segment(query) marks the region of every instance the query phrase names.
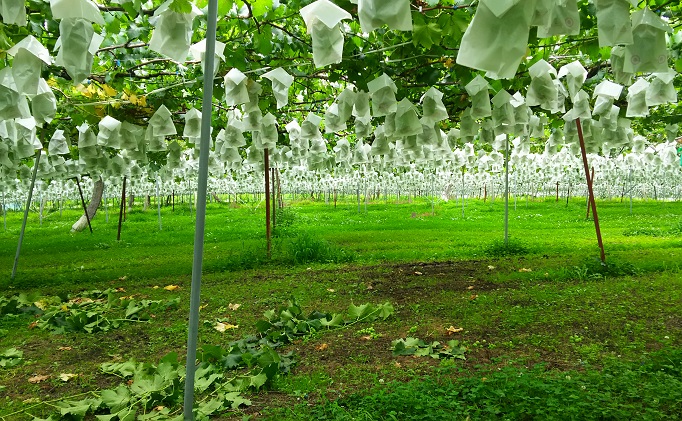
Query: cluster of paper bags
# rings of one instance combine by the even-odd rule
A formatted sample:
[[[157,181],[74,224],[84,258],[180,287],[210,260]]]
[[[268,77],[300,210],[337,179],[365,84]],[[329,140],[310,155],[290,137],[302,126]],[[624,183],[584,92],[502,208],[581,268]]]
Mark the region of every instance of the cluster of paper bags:
[[[626,117],[648,116],[649,107],[676,102],[675,71],[669,69],[665,33],[672,31],[657,15],[645,8],[631,14],[628,0],[595,0],[600,46],[612,46],[611,64],[615,82],[603,80],[589,96],[582,88],[588,72],[577,60],[557,70],[542,59],[529,68],[531,82],[525,95],[500,90],[490,99],[490,85],[480,74],[465,86],[472,104],[460,116],[460,127],[445,134],[437,123],[448,118],[441,92],[432,87],[421,97],[421,111],[406,98],[398,100],[396,83],[385,74],[368,83],[368,92],[345,88],[320,116],[310,112],[302,123],[295,120],[285,126],[290,145],[280,147],[276,116],[262,112],[258,101],[264,87],[234,67],[224,77],[226,106],[239,107],[229,113],[227,126],[217,133],[210,157],[213,169],[237,169],[245,165],[262,169],[264,149],[269,151],[274,166],[304,165],[315,171],[375,163],[400,166],[413,162],[452,162],[459,166],[474,165],[476,155],[471,144],[475,138],[492,145],[494,152],[477,161],[480,168],[499,168],[503,158],[501,153],[511,138],[515,156],[528,154],[530,137],[544,138],[547,117],[534,115],[530,107],[538,107],[549,113],[562,113],[565,127],[554,132],[546,142],[545,153],[554,154],[561,143],[569,146],[566,150],[576,154],[578,146],[576,119],[580,119],[589,152],[599,152],[630,145],[638,146],[628,119],[620,117],[619,100],[624,96],[627,101]],[[581,28],[576,0],[480,0],[474,18],[464,35],[457,59],[458,64],[485,71],[491,78],[512,78],[526,54],[529,29],[537,26],[539,37],[577,34]],[[64,157],[70,153],[64,131],[56,130],[48,145],[49,159],[42,160],[39,170],[43,177],[69,177],[88,172],[138,176],[147,160],[147,151],[167,154],[167,169],[180,169],[192,160],[175,139],[168,144],[167,137],[178,135],[170,110],[161,105],[144,128],[106,116],[99,124],[98,133],[85,124],[78,128],[78,162]],[[57,101],[46,81],[40,78],[42,66],[53,64],[49,51],[30,35],[9,50],[13,65],[0,71],[0,179],[29,169],[19,163],[43,147],[37,136],[37,127],[53,120]],[[98,7],[92,0],[50,0],[53,17],[61,22],[55,64],[63,67],[76,84],[88,78],[102,37],[94,32],[93,24],[105,24]],[[158,8],[151,20],[155,27],[149,48],[176,61],[183,62],[190,56],[204,64],[205,41],[191,45],[193,19],[202,12],[193,5],[189,14],[172,11],[169,0]],[[352,16],[329,0],[318,0],[300,10],[312,40],[314,63],[318,68],[341,61],[343,52],[342,22]],[[360,25],[366,34],[385,24],[389,29],[411,31],[410,1],[357,0]],[[270,81],[278,109],[286,105],[294,78],[279,67],[261,75]],[[0,13],[5,23],[26,25],[24,0],[1,0]],[[182,136],[199,150],[201,112],[192,108],[186,112]],[[342,135],[330,151],[321,130]],[[252,140],[244,161],[238,149],[247,145],[243,133],[250,132]],[[217,42],[215,76],[226,45]],[[353,119],[354,146],[347,140],[349,119]],[[121,152],[110,159],[103,148],[115,148]],[[677,126],[666,127],[669,138],[677,136]],[[651,73],[649,77],[634,78],[635,73]],[[573,106],[565,110],[566,99]]]
[[[577,35],[580,31],[580,17],[576,0],[480,0],[473,19],[464,34],[456,60],[458,64],[487,72],[487,76],[497,79],[509,79],[514,78],[519,65],[526,56],[531,27],[537,27],[537,37],[542,38],[558,35]],[[657,73],[666,72],[668,55],[665,34],[673,31],[662,19],[646,7],[630,14],[630,5],[637,7],[639,0],[594,0],[597,13],[598,38],[600,47],[613,47],[612,60],[616,82],[627,85],[628,78],[637,72]]]

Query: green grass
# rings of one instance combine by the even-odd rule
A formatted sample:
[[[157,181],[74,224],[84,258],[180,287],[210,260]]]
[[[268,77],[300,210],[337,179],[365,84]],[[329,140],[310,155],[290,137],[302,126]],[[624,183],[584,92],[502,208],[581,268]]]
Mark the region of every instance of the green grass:
[[[334,204],[299,202],[278,211],[271,259],[266,255],[262,204],[244,203],[238,209],[215,203],[208,204],[199,345],[221,346],[256,333],[255,324],[267,309],[275,309],[295,297],[306,315],[319,311],[344,313],[351,304],[390,302],[396,309],[392,317],[339,330],[310,332],[280,350],[295,353],[297,362],[289,374],[278,377],[264,390],[246,393],[253,406],[222,412],[220,419],[246,419],[261,411],[274,420],[285,419],[516,419],[673,419],[678,413],[682,335],[682,239],[678,228],[682,223],[682,203],[645,201],[635,202],[633,215],[623,202],[598,201],[607,258],[606,266],[600,262],[592,221],[585,220],[585,202],[530,201],[510,210],[510,245],[503,244],[502,203],[467,200],[463,218],[460,202],[437,203],[433,215],[429,201],[398,204],[383,200],[370,202],[366,212],[351,199]],[[162,208],[163,230],[159,231],[154,206],[145,212],[134,206],[123,225],[121,242],[117,242],[113,208],[107,224],[101,212],[93,222],[94,233],[68,233],[79,212],[73,208],[46,214],[41,227],[36,213],[31,212],[16,279],[9,280],[21,221],[19,212],[8,212],[8,231],[0,231],[0,295],[7,297],[22,293],[54,296],[79,295],[86,290],[114,288],[116,298],[166,301],[179,298],[178,306],[104,332],[55,334],[30,326],[36,319],[30,314],[0,317],[0,354],[12,347],[23,353],[19,364],[0,369],[0,420],[32,420],[28,413],[45,418],[53,409],[46,401],[116,387],[122,380],[99,371],[100,363],[134,360],[156,364],[166,354],[176,351],[184,362],[194,225],[188,208],[176,204],[176,209]],[[414,336],[428,343],[458,339],[466,348],[466,362],[391,355],[391,341]],[[239,326],[221,333],[213,328],[216,320]],[[30,384],[29,377],[46,374],[49,380]],[[79,374],[67,383],[58,379],[61,373]],[[448,336],[447,327],[463,329]]]

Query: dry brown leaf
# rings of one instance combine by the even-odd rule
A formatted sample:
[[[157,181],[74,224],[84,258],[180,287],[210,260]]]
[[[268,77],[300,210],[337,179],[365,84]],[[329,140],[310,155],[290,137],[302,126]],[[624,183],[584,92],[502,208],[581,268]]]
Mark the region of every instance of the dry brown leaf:
[[[29,383],[36,384],[40,383],[50,378],[50,376],[48,375],[35,375],[37,376],[30,377],[28,380]]]
[[[62,346],[57,349],[60,351],[68,351],[72,350],[72,347],[68,346]]]
[[[415,271],[414,274],[417,275],[423,275],[423,273],[419,271]]]
[[[152,409],[156,411],[160,411],[166,408],[165,407],[165,406],[157,406]]]
[[[331,293],[337,292],[334,290],[336,289],[329,288],[326,290]]]
[[[452,325],[446,329],[446,333],[449,335],[450,335],[464,331],[464,330],[465,329],[460,327],[456,328]]]
[[[401,363],[400,363],[396,361],[397,362],[394,362],[395,367],[400,368],[402,367]]]
[[[206,308],[207,306],[208,308],[208,304],[203,304],[205,305],[200,305],[199,310],[202,310]]]
[[[361,336],[360,339],[363,340],[367,341],[372,340],[372,337],[369,335],[364,335],[366,336]]]
[[[78,376],[77,374],[69,373],[61,373],[58,378],[64,382],[67,382],[73,378]]]
[[[168,285],[164,287],[165,290],[170,291],[174,291],[179,289],[180,287],[177,285]]]
[[[322,344],[316,347],[315,349],[318,351],[323,351],[327,349],[328,349],[329,345],[326,343],[322,343]]]
[[[528,268],[523,268],[519,269],[519,272],[532,272],[532,269]]]
[[[28,326],[29,329],[33,329],[37,327],[37,322],[35,321],[31,323]]]
[[[477,294],[473,294],[469,297],[470,300],[474,300],[479,297],[478,296]]]
[[[126,292],[126,290],[124,288],[120,287],[118,288],[116,288],[115,291],[118,292]]]
[[[467,290],[473,290],[475,287],[472,285],[471,285],[467,287]]]
[[[374,289],[372,285],[370,284],[365,288],[368,290],[372,290]]]
[[[123,281],[127,279],[127,276],[123,276],[118,279],[119,281]]]
[[[237,310],[240,306],[241,308],[241,304],[234,303],[229,303],[228,306],[229,309],[233,311]]]
[[[153,289],[157,289],[161,288],[157,285],[156,285],[151,288]]]

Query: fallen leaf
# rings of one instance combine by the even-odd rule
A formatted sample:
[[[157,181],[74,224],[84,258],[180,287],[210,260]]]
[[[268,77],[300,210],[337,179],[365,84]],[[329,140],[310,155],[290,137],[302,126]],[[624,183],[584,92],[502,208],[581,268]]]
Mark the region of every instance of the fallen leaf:
[[[28,327],[29,329],[33,329],[38,326],[36,325],[39,324],[35,321],[31,323],[30,323]]]
[[[72,350],[72,347],[68,346],[63,346],[58,348],[59,351],[68,351]]]
[[[464,331],[464,330],[465,329],[460,327],[456,328],[452,325],[446,329],[446,333],[449,335],[450,335]]]
[[[394,364],[397,368],[401,368],[402,367],[401,363],[397,362],[394,362]]]
[[[119,281],[123,281],[127,279],[127,276],[123,276],[118,279]]]
[[[177,285],[168,285],[164,287],[165,290],[170,291],[174,291],[179,289],[180,287]]]
[[[415,271],[414,274],[417,275],[423,275],[423,273],[418,271]]]
[[[523,268],[519,269],[519,272],[532,272],[532,269],[528,268]]]
[[[369,335],[364,335],[366,336],[361,336],[360,339],[363,340],[367,341],[372,340],[372,337]]]
[[[40,383],[48,379],[49,379],[50,376],[48,375],[35,375],[37,376],[30,377],[28,380],[29,383],[36,384]]]
[[[116,288],[115,291],[118,292],[126,292],[126,290],[124,288],[120,287],[118,288]]]
[[[468,285],[467,290],[473,290],[475,288],[472,284],[471,286],[469,286]]]
[[[488,265],[488,270],[493,270],[497,267],[491,265]]]
[[[335,289],[329,288],[326,290],[331,293],[334,293],[335,291]]]
[[[156,411],[161,411],[167,407],[164,406],[157,406],[152,409]]]
[[[240,326],[231,324],[230,323],[216,322],[216,323],[213,328],[220,332],[224,332],[229,329],[236,329]]]
[[[156,285],[151,288],[153,289],[159,289],[159,287],[160,286]]]
[[[473,294],[469,297],[470,300],[474,300],[479,297],[477,296],[479,295]]]
[[[241,304],[234,303],[229,303],[228,306],[229,309],[233,311],[237,310],[240,306],[241,308]]]
[[[203,304],[205,305],[200,305],[199,310],[202,310],[206,308],[207,306],[208,308],[208,304]]]
[[[64,382],[67,382],[73,378],[78,376],[77,374],[69,373],[61,373],[58,378]]]
[[[318,351],[323,351],[327,349],[328,349],[329,345],[326,343],[322,343],[322,344],[316,347],[315,349]]]
[[[368,290],[372,290],[374,289],[372,285],[371,284],[367,286],[366,289]]]

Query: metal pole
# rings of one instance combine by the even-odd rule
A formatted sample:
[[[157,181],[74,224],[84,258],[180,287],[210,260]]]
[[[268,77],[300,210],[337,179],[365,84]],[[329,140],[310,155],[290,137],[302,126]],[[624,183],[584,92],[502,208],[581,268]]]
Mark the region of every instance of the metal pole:
[[[205,226],[207,185],[211,127],[213,87],[213,72],[214,66],[218,0],[209,0],[208,7],[206,41],[204,71],[202,113],[199,168],[197,192],[197,203],[195,229],[189,321],[187,349],[186,370],[183,413],[185,421],[193,421],[194,387],[199,321],[200,293],[202,273],[202,266]]]
[[[584,168],[587,181],[587,185],[593,213],[596,234],[600,251],[600,257],[602,262],[605,262],[605,253],[600,228],[597,211],[595,199],[594,200],[593,188],[589,174],[589,167],[586,154],[586,151],[580,119],[578,118],[576,122],[579,137]]]
[[[509,244],[509,135],[506,135],[504,142],[504,244],[505,246]]]
[[[161,209],[161,199],[159,193],[159,180],[157,177],[156,182],[156,187],[157,203],[158,217],[159,229],[161,232],[162,228]]]
[[[27,221],[29,209],[31,203],[37,172],[38,165],[40,160],[42,150],[38,150],[36,159],[34,164],[31,183],[28,195],[27,202],[26,206],[24,210],[24,215],[21,229],[16,253],[15,257],[11,276],[11,280],[14,280],[16,273],[19,258]]]
[[[117,241],[120,241],[123,216],[124,209],[126,197],[125,196],[126,184],[127,178],[128,177],[124,176],[122,188],[122,191],[120,207],[119,218],[117,236]]]
[[[5,194],[3,191],[2,200],[3,217],[4,227],[4,231],[8,230],[7,229],[6,214],[5,198]]]
[[[461,198],[462,214],[462,218],[466,217],[465,216],[464,194],[465,186],[465,167],[462,167],[462,183]]]
[[[82,205],[88,226],[91,233],[92,235],[93,231],[91,225],[90,220],[85,203],[84,198],[78,177],[73,177],[75,178],[78,189],[80,196]]]
[[[104,184],[103,190],[104,198],[105,218],[105,223],[108,223],[109,219],[108,204],[108,198],[106,192],[106,184]]]
[[[632,180],[632,169],[630,169],[628,180],[629,189],[630,209],[630,215],[632,215],[633,211],[633,194],[634,186]]]
[[[276,225],[276,195],[275,174],[275,168],[272,168],[271,172],[272,192],[272,224],[272,228],[274,229]]]
[[[271,224],[270,217],[271,219],[270,200],[270,180],[269,173],[270,175],[269,162],[269,152],[268,148],[264,148],[264,165],[265,169],[264,173],[265,177],[265,194],[266,226],[266,235],[267,255],[269,259],[271,256]]]

